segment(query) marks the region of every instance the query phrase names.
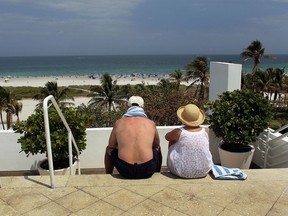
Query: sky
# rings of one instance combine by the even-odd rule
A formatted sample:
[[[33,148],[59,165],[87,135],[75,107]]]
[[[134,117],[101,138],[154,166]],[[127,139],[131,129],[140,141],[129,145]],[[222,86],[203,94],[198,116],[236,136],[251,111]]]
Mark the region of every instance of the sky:
[[[254,40],[259,40],[265,49],[265,54],[288,54],[288,0],[146,0],[0,0],[0,56],[36,56],[59,55],[86,55],[159,54],[238,54]]]

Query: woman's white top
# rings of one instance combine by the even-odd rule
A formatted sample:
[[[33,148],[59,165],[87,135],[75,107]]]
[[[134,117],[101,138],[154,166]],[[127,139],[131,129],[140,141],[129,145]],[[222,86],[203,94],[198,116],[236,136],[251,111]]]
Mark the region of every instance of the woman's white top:
[[[209,138],[204,128],[201,130],[196,132],[192,132],[188,131],[183,128],[179,128],[181,132],[179,139],[176,143],[170,146],[169,149],[167,159],[167,165],[169,169],[173,174],[183,178],[198,178],[205,177],[212,168],[212,156],[209,149]]]

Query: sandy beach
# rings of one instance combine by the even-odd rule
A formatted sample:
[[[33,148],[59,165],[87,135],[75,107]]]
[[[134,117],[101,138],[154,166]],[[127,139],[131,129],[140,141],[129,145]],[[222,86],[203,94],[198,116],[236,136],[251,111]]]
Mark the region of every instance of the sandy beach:
[[[20,118],[20,120],[26,120],[33,112],[36,107],[36,106],[39,102],[39,101],[31,99],[25,99],[18,101],[21,102],[23,106],[22,110],[19,116]],[[75,106],[78,106],[82,104],[83,102],[86,106],[91,98],[85,97],[74,97],[74,101],[68,101],[74,103]],[[13,115],[13,120],[16,121],[16,117],[14,116]]]
[[[24,86],[39,87],[44,87],[48,81],[57,81],[58,86],[69,86],[74,85],[72,86],[91,85],[100,85],[100,74],[92,77],[86,76],[50,76],[32,77],[26,76],[28,77],[0,77],[0,86],[5,87],[11,86],[16,87]],[[142,83],[143,82],[148,85],[153,85],[158,83],[161,79],[168,78],[170,75],[121,75],[123,76],[111,75],[113,81],[117,80],[117,85],[124,85],[129,84],[133,85]]]
[[[70,86],[93,85],[100,85],[100,76],[93,77],[83,76],[45,76],[41,77],[0,77],[0,86],[5,87],[11,87],[9,86],[16,87],[26,86],[37,87],[44,87],[48,81],[57,81],[58,86]],[[124,85],[129,84],[133,85],[143,83],[147,85],[153,85],[157,84],[160,80],[165,78],[169,78],[169,75],[158,75],[150,76],[131,75],[115,76],[111,76],[113,80],[117,80],[117,85]],[[28,116],[32,114],[36,106],[40,102],[32,99],[24,99],[19,101],[23,106],[22,111],[19,116],[21,120],[27,120]],[[83,103],[87,105],[90,99],[91,98],[85,97],[75,97],[73,103],[77,106]],[[17,117],[13,116],[13,120],[15,121]]]

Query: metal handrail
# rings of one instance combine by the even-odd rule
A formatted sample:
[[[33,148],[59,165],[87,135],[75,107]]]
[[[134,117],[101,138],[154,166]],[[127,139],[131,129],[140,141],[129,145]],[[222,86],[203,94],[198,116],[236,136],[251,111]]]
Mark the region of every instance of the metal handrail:
[[[49,164],[50,182],[51,188],[54,188],[55,186],[54,168],[53,164],[52,151],[51,144],[50,131],[49,120],[48,111],[49,107],[53,104],[55,108],[62,121],[68,132],[68,147],[69,157],[70,175],[72,175],[72,166],[73,162],[72,153],[72,142],[77,152],[78,173],[79,176],[81,174],[80,165],[80,153],[78,148],[71,130],[57,103],[55,99],[51,94],[44,99],[43,104],[44,122],[46,138],[47,151],[48,163]],[[49,100],[50,101],[52,102],[52,104],[48,105]]]

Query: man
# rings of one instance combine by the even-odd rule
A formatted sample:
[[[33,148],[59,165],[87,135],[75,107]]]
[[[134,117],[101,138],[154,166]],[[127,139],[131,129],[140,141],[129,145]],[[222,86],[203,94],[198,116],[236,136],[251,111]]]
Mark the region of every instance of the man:
[[[138,96],[133,96],[128,99],[128,104],[130,107],[121,119],[117,120],[111,133],[105,155],[105,168],[107,174],[113,174],[114,165],[118,171],[124,178],[133,179],[137,179],[150,178],[155,172],[159,172],[162,164],[162,156],[160,148],[160,141],[157,129],[155,123],[148,118],[143,109],[144,103],[143,99]]]

